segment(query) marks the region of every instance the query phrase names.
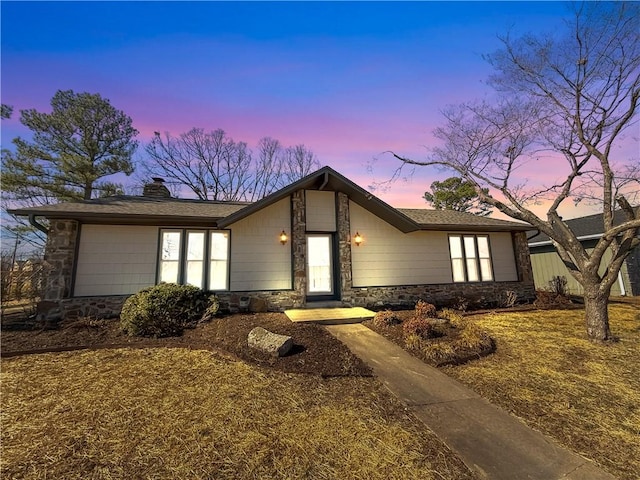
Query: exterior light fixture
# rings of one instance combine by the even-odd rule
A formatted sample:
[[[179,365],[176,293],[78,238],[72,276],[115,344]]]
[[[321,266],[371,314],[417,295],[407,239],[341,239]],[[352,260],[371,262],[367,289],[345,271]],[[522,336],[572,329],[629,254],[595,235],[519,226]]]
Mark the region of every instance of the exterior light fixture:
[[[288,237],[285,231],[283,229],[280,235],[279,234],[279,239],[281,244],[284,245],[287,243],[288,239]]]
[[[360,246],[360,245],[363,241],[363,239],[361,235],[357,232],[353,238],[353,240],[356,246]]]

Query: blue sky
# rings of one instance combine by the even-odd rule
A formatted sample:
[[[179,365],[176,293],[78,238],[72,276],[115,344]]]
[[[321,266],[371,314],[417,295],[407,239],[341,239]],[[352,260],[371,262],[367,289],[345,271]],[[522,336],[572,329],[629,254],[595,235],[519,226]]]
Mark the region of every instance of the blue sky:
[[[233,138],[254,145],[263,135],[277,138],[287,145],[304,144],[315,152],[321,164],[331,166],[363,186],[388,178],[397,164],[387,153],[389,149],[418,159],[433,142],[431,132],[440,122],[440,110],[448,105],[490,94],[483,82],[491,70],[481,56],[500,48],[498,34],[551,31],[559,26],[568,9],[561,2],[281,2],[1,2],[2,19],[1,101],[15,107],[14,118],[2,123],[2,142],[5,147],[13,137],[27,133],[19,123],[19,109],[49,110],[49,100],[59,88],[100,94],[131,116],[144,144],[156,130],[176,135],[195,127],[224,130]],[[409,183],[397,183],[379,196],[396,207],[426,207],[421,196],[432,181],[448,176],[432,170],[420,169]],[[375,158],[373,173],[365,167]]]

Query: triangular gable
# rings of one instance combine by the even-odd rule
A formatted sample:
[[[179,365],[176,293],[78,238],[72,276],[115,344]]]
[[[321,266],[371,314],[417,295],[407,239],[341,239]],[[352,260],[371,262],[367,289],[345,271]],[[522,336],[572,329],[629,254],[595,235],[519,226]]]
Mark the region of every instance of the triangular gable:
[[[410,218],[362,188],[353,182],[326,165],[315,172],[252,204],[222,219],[217,222],[219,228],[224,228],[277,202],[299,190],[322,190],[342,192],[348,195],[350,199],[404,233],[420,230],[420,226]]]

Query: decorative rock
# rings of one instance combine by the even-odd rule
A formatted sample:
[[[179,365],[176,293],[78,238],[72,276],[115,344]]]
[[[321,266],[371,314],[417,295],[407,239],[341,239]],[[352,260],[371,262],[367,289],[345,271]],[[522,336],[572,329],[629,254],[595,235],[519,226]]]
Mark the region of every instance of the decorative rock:
[[[266,352],[272,355],[281,357],[287,354],[291,349],[293,345],[293,339],[289,336],[273,333],[261,327],[256,327],[248,333],[248,345]]]

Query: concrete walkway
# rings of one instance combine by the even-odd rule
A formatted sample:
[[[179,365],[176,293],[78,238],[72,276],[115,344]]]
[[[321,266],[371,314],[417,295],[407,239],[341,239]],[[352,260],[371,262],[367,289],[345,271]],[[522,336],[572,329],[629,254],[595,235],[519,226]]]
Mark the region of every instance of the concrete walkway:
[[[395,344],[360,324],[326,325],[327,330],[346,345],[356,355],[371,366],[377,376],[393,394],[405,404],[409,410],[451,448],[479,478],[495,480],[612,480],[616,478],[599,469],[595,464],[569,451],[504,411],[494,406],[460,383],[414,357]]]

